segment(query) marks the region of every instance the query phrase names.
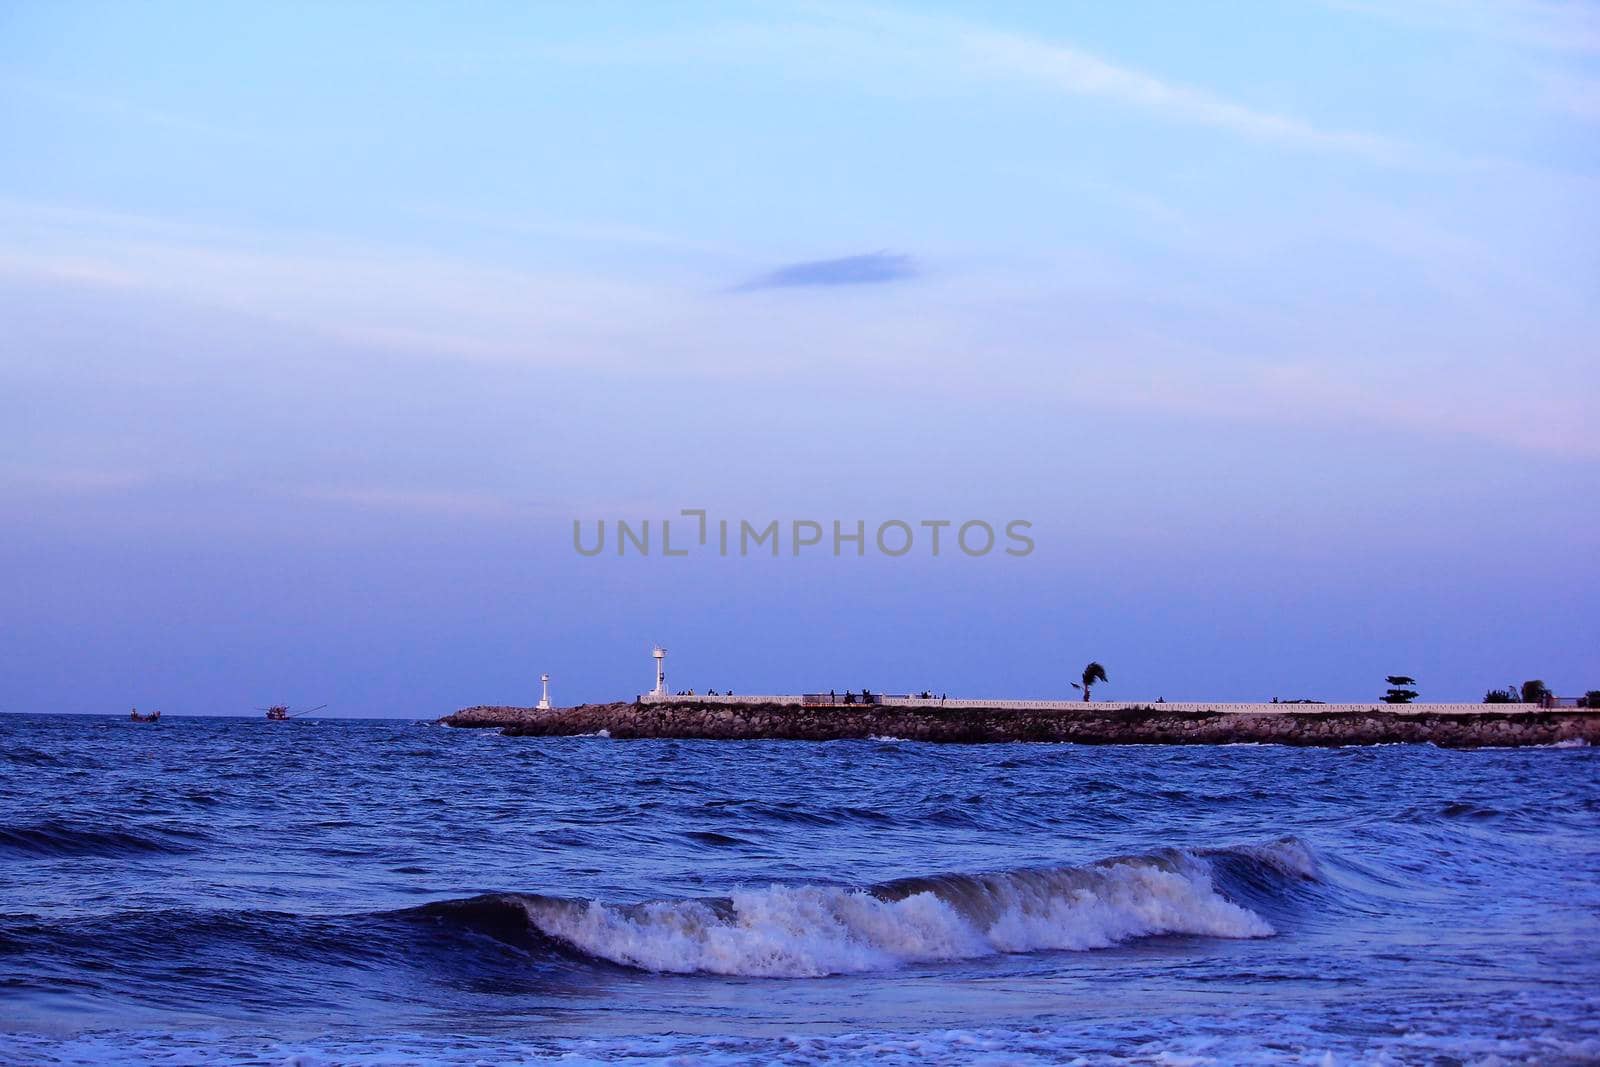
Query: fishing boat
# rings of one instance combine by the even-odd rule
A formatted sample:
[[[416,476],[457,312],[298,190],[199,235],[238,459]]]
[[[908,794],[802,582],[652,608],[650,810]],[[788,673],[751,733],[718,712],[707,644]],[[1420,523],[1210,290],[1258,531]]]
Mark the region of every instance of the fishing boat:
[[[138,723],[151,723],[159,721],[161,714],[159,710],[144,714],[139,713],[136,708],[131,710],[130,715],[130,721]]]
[[[317,707],[294,712],[286,705],[274,705],[263,709],[266,719],[270,721],[286,721],[319,711],[328,706],[324,704]]]

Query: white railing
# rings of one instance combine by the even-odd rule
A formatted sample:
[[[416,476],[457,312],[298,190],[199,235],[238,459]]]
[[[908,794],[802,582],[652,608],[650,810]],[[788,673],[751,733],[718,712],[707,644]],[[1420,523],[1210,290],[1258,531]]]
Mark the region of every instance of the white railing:
[[[873,707],[1023,710],[1074,712],[1100,712],[1147,708],[1182,713],[1207,712],[1242,714],[1267,714],[1381,712],[1409,714],[1532,713],[1544,710],[1538,704],[1418,703],[1406,705],[1388,705],[1378,701],[1367,703],[1279,703],[1056,700],[943,699],[873,694],[868,701],[857,695],[853,704],[844,703],[843,693],[832,703],[816,701],[817,694],[735,695],[645,695],[639,699],[645,703],[733,706],[778,705],[823,709],[854,710]]]

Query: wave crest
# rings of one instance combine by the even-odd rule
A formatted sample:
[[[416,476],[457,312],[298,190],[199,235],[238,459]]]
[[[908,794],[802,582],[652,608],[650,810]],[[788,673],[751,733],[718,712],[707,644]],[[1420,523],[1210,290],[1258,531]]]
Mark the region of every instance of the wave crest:
[[[776,885],[736,892],[726,898],[655,901],[631,905],[519,895],[530,925],[541,934],[591,957],[652,971],[770,977],[806,977],[889,969],[910,964],[1043,950],[1089,950],[1153,935],[1182,934],[1232,938],[1267,937],[1275,932],[1264,918],[1218,893],[1206,858],[1174,850],[1160,855],[1112,860],[1088,866],[907,879],[863,889],[805,885]]]

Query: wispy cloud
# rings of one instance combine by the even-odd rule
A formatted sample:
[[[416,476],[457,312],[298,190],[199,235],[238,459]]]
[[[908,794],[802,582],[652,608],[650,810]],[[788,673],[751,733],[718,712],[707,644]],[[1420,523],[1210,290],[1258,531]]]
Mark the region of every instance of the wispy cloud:
[[[121,123],[129,122],[186,136],[232,142],[249,141],[249,135],[239,129],[198,120],[189,116],[122,97],[91,93],[32,80],[8,76],[0,80],[0,86],[7,91],[30,97],[45,104],[82,113],[96,115]]]
[[[429,205],[417,205],[410,209],[418,218],[491,232],[528,236],[551,242],[607,245],[660,250],[670,253],[699,255],[711,258],[739,261],[749,264],[753,257],[746,250],[730,244],[685,236],[648,227],[612,222],[587,222],[563,218],[530,218],[504,213],[476,212]]]
[[[881,251],[831,259],[791,263],[739,285],[738,291],[792,287],[847,286],[884,283],[912,278],[919,272],[909,256]]]
[[[1519,45],[1556,52],[1600,54],[1600,6],[1589,0],[1323,0],[1330,7],[1443,30],[1493,36]]]
[[[1256,277],[1233,260],[1193,259],[1217,268],[1220,281],[1158,272],[1086,248],[1019,271],[922,273],[913,259],[887,252],[789,264],[748,282],[753,288],[867,284],[916,275],[917,285],[882,285],[866,315],[855,300],[809,300],[803,314],[775,315],[770,301],[715,298],[715,272],[693,271],[652,278],[581,271],[521,270],[358,241],[221,231],[142,218],[0,201],[0,224],[19,239],[0,249],[0,296],[17,280],[24,294],[55,283],[73,291],[113,287],[130,300],[143,291],[159,315],[180,317],[193,305],[339,340],[336,359],[413,357],[603,373],[648,373],[770,385],[811,380],[821,371],[847,373],[865,389],[901,389],[912,369],[938,368],[932,387],[965,391],[1004,381],[1064,394],[1104,374],[1097,402],[1131,411],[1174,410],[1250,421],[1262,410],[1292,410],[1295,421],[1341,427],[1356,413],[1426,434],[1468,433],[1520,448],[1591,457],[1600,447],[1581,410],[1593,374],[1578,345],[1554,327],[1537,382],[1520,366],[1514,394],[1528,409],[1510,417],[1500,345],[1516,345],[1547,306],[1574,330],[1591,320],[1561,303],[1569,289],[1535,278],[1509,286],[1502,251],[1409,225],[1405,213],[1307,224],[1305,241],[1338,227],[1377,234],[1394,245],[1369,262],[1381,267],[1413,259],[1430,280],[1421,297],[1477,310],[1471,329],[1420,331],[1402,314],[1386,326],[1375,306],[1360,327],[1349,324],[1343,296],[1308,293],[1286,315],[1270,311],[1273,300],[1240,299],[1228,279]],[[332,496],[367,507],[494,513],[498,501],[334,488]],[[1346,354],[1392,349],[1392,377],[1372,377]],[[33,345],[0,352],[0,372],[35,373]],[[1287,352],[1308,372],[1289,381],[1250,370],[1280,363]],[[1385,398],[1426,396],[1439,415],[1431,421]],[[1327,326],[1322,355],[1307,354],[1307,321]],[[1436,397],[1440,366],[1450,366],[1451,402]],[[202,346],[196,359],[230,358],[223,344]],[[165,377],[169,369],[153,361],[145,371]],[[1267,249],[1260,264],[1283,262]]]
[[[1068,41],[1003,30],[961,19],[883,8],[843,8],[825,4],[810,6],[791,19],[731,24],[625,42],[554,46],[547,50],[554,59],[583,63],[716,62],[745,66],[756,62],[783,65],[820,74],[827,70],[853,80],[880,79],[888,91],[906,93],[923,83],[945,93],[953,85],[976,81],[989,86],[1008,85],[1115,102],[1164,119],[1214,128],[1247,138],[1400,164],[1416,163],[1419,152],[1410,146],[1373,134],[1326,127],[1310,120],[1265,109],[1107,59]]]
[[[964,28],[954,31],[953,43],[974,59],[993,77],[1022,77],[1064,93],[1116,101],[1166,118],[1222,129],[1245,137],[1367,157],[1394,162],[1412,154],[1399,144],[1374,135],[1323,128],[1305,120],[1248,106],[1204,89],[1162,79],[1150,73],[1119,65],[1071,45],[1018,34]]]
[[[1328,7],[1448,36],[1466,35],[1490,41],[1521,69],[1533,99],[1562,116],[1589,122],[1600,120],[1600,80],[1595,76],[1594,59],[1600,56],[1600,4],[1589,0],[1322,0]]]
[[[144,488],[156,481],[156,476],[148,470],[86,468],[78,467],[41,468],[13,462],[0,466],[0,487],[63,494],[118,493]]]
[[[540,508],[502,494],[468,491],[359,486],[355,487],[312,487],[301,490],[300,495],[308,499],[369,510],[428,514],[456,518],[495,519],[524,517],[554,512],[547,507]]]
[[[651,321],[667,313],[671,301],[661,286],[574,270],[522,270],[467,261],[438,254],[319,235],[285,235],[201,227],[166,220],[50,206],[32,208],[24,202],[0,199],[0,223],[15,240],[0,243],[0,276],[111,287],[184,301],[309,329],[328,336],[390,348],[482,359],[533,359],[545,363],[586,363],[613,347],[617,329],[598,309],[627,307],[636,319]]]

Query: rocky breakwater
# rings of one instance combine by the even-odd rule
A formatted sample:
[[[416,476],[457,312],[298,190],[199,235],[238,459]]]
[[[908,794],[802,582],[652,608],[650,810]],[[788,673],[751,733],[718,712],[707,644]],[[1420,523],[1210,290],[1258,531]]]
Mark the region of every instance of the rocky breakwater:
[[[508,736],[551,736],[607,733],[612,738],[657,738],[826,740],[884,738],[947,743],[1070,742],[1089,744],[1222,744],[1251,742],[1311,746],[1422,742],[1455,748],[1600,743],[1600,710],[1532,710],[1433,712],[1424,707],[1316,712],[1165,710],[1162,706],[1029,709],[922,706],[806,707],[790,704],[729,704],[704,702],[586,704],[568,708],[473,707],[439,720],[457,727],[497,727]]]

